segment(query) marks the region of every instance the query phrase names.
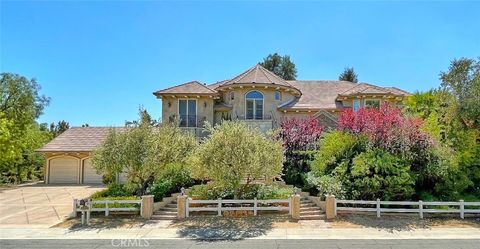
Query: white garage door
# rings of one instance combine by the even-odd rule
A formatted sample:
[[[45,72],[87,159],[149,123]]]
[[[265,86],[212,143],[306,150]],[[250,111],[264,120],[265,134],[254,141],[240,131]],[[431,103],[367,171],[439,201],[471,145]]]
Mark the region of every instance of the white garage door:
[[[78,160],[74,158],[66,157],[61,157],[50,160],[49,177],[49,183],[77,183],[78,175]]]
[[[83,182],[83,183],[90,184],[102,184],[102,175],[98,174],[97,173],[95,169],[93,167],[90,159],[86,159],[84,162]]]

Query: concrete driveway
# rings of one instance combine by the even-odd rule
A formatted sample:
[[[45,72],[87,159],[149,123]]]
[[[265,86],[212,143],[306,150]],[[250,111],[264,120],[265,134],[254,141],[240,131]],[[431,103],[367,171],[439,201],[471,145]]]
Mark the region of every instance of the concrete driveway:
[[[105,188],[101,186],[81,185],[56,185],[34,184],[35,185],[21,186],[11,189],[0,190],[0,227],[4,228],[25,227],[35,228],[46,227],[50,227],[62,221],[70,215],[72,211],[72,205],[73,199],[79,199],[89,197],[91,194]]]

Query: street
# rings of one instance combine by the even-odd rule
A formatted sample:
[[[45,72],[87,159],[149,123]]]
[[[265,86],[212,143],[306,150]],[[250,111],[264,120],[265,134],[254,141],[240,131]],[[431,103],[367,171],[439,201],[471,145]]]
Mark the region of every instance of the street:
[[[3,249],[26,248],[47,248],[51,249],[62,248],[94,248],[98,249],[115,248],[164,248],[173,249],[188,248],[195,249],[206,248],[210,249],[221,248],[245,248],[252,249],[291,248],[300,248],[305,249],[309,248],[334,249],[378,249],[382,248],[397,249],[480,249],[480,240],[445,240],[435,239],[413,240],[404,239],[382,240],[374,240],[370,239],[360,240],[350,240],[346,239],[336,240],[266,240],[262,239],[227,241],[204,241],[177,239],[156,240],[154,239],[119,239],[107,240],[103,239],[59,240],[36,240],[0,240],[0,247]]]

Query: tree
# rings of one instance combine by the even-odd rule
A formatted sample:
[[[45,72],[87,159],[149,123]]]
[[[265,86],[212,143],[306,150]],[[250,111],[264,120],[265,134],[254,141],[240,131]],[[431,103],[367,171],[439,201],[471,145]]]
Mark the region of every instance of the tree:
[[[287,118],[282,120],[280,124],[281,128],[279,136],[282,139],[284,148],[287,153],[297,150],[303,150],[307,149],[307,146],[312,144],[317,141],[321,134],[324,129],[324,127],[320,125],[317,119],[311,116],[306,118]]]
[[[285,80],[295,80],[297,75],[297,71],[295,65],[288,55],[282,56],[277,53],[273,53],[275,54],[270,54],[265,58],[263,60],[260,64],[267,69]]]
[[[92,162],[97,171],[107,175],[114,176],[122,172],[126,172],[128,184],[131,190],[139,195],[145,194],[149,186],[168,169],[170,164],[184,164],[189,154],[198,143],[192,135],[182,132],[176,124],[168,123],[161,124],[157,127],[152,127],[146,119],[142,119],[144,113],[141,109],[140,114],[142,121],[137,121],[135,125],[127,128],[121,132],[112,129],[101,146],[93,152]]]
[[[349,67],[345,68],[343,72],[340,74],[339,79],[341,81],[348,81],[354,83],[358,83],[358,76],[355,72],[353,67],[349,68],[347,68]]]
[[[0,130],[3,130],[0,134],[0,141],[2,141],[2,146],[0,146],[0,168],[3,173],[8,174],[13,174],[13,178],[16,183],[20,182],[28,176],[24,175],[31,169],[30,165],[34,162],[36,167],[40,167],[43,163],[39,160],[31,160],[33,156],[32,152],[43,145],[48,138],[35,120],[41,115],[44,108],[49,102],[48,98],[39,94],[40,87],[34,79],[30,80],[17,74],[6,73],[2,73],[0,80]]]
[[[214,127],[208,125],[207,128],[211,133],[210,137],[192,154],[189,161],[189,165],[194,175],[197,179],[205,179],[212,180],[214,184],[229,190],[233,190],[235,198],[241,198],[243,194],[250,184],[258,180],[269,180],[281,174],[283,158],[282,143],[271,138],[267,138],[259,130],[249,128],[245,123],[236,121],[226,121],[221,124]]]
[[[63,120],[62,121],[58,121],[57,124],[53,123],[50,124],[50,133],[54,136],[52,137],[56,137],[62,133],[70,128],[70,127],[69,123]]]
[[[451,62],[448,72],[440,72],[440,78],[442,81],[442,88],[446,91],[454,95],[459,104],[459,114],[463,122],[466,126],[480,128],[480,57],[478,61],[473,59],[463,58],[455,59]]]

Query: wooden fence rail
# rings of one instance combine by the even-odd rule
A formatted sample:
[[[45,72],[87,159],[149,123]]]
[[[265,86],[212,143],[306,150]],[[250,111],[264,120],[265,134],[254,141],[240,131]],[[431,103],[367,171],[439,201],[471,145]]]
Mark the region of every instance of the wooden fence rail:
[[[461,200],[457,202],[434,202],[412,201],[381,201],[378,199],[375,201],[351,200],[335,200],[335,217],[338,211],[363,212],[376,212],[377,217],[381,217],[381,213],[418,213],[420,218],[423,218],[423,213],[460,213],[460,218],[464,219],[465,214],[480,214],[480,202],[465,202]],[[432,208],[436,206],[447,206],[447,209]],[[386,205],[395,206],[401,206],[403,208],[393,207],[381,207]],[[355,207],[347,206],[345,205],[355,205]],[[338,205],[342,203],[342,207]],[[459,207],[457,208],[451,208],[453,207]]]
[[[289,214],[291,214],[292,203],[292,199],[281,199],[259,200],[255,199],[249,200],[231,200],[227,199],[207,200],[194,200],[190,198],[187,198],[186,205],[186,217],[189,217],[190,213],[191,212],[212,211],[216,211],[218,216],[222,216],[222,211],[235,211],[239,210],[246,211],[253,211],[256,217],[258,211],[289,211]],[[239,206],[227,206],[230,204],[242,204]],[[278,204],[275,206],[265,206],[269,204]],[[197,204],[204,204],[203,206],[195,205]]]
[[[110,212],[121,211],[127,211],[131,212],[136,211],[140,211],[142,203],[142,200],[94,200],[90,202],[92,207],[90,210],[92,212],[105,212],[105,216],[108,216]],[[80,206],[80,200],[74,199],[73,202],[73,210],[75,216],[77,214],[76,213],[81,211]],[[137,207],[112,207],[110,206],[115,204],[138,204],[141,206]],[[101,207],[95,207],[93,206],[98,206],[98,204],[102,204],[105,206]]]

